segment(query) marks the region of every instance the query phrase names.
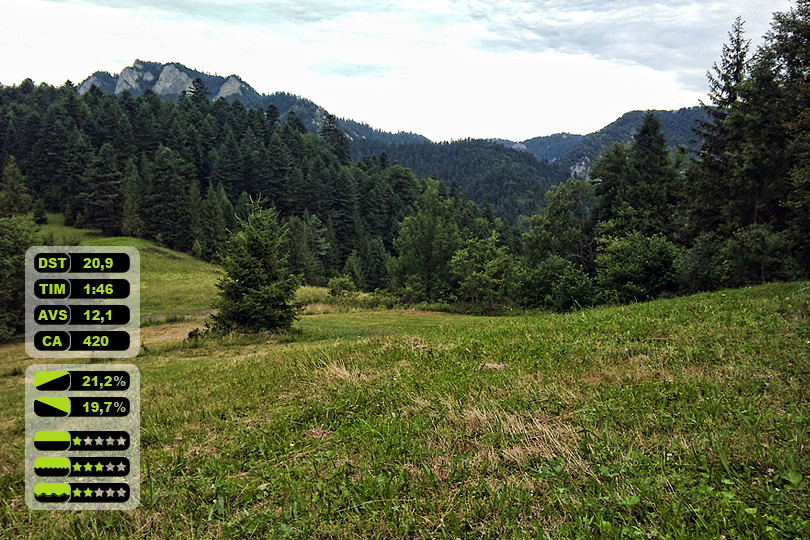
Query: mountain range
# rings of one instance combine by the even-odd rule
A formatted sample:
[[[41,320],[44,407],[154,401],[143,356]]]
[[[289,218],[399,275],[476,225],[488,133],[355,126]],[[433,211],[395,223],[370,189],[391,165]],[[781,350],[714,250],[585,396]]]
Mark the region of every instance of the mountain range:
[[[272,94],[261,94],[237,75],[221,76],[191,69],[177,62],[164,63],[136,60],[132,66],[125,68],[117,75],[104,71],[96,71],[77,86],[79,93],[86,93],[94,84],[104,93],[121,94],[128,91],[132,97],[138,97],[148,90],[167,100],[177,100],[181,92],[187,90],[195,78],[200,78],[208,89],[210,100],[222,98],[229,102],[240,101],[245,107],[266,108],[271,104],[276,105],[282,117],[294,110],[310,132],[318,132],[328,113],[324,108],[303,97],[283,92],[276,92]],[[351,141],[367,139],[395,143],[431,142],[427,137],[407,132],[391,133],[375,129],[363,123],[341,118],[338,123]]]
[[[516,141],[500,139],[455,141],[447,143],[436,143],[421,135],[407,132],[390,133],[350,119],[338,119],[338,124],[349,139],[353,158],[358,160],[368,156],[379,156],[383,151],[391,159],[411,168],[418,175],[429,175],[448,182],[456,182],[465,194],[480,204],[489,204],[497,214],[510,219],[536,212],[542,205],[542,194],[550,187],[571,177],[585,178],[601,152],[615,142],[629,143],[639,128],[647,111],[631,111],[596,132],[585,135],[562,133]],[[301,96],[279,91],[271,94],[261,94],[237,75],[222,76],[191,69],[177,62],[163,63],[138,60],[117,75],[99,70],[77,85],[79,93],[86,93],[95,84],[102,92],[118,94],[127,92],[135,98],[148,90],[167,100],[177,100],[182,91],[187,90],[195,78],[201,78],[212,100],[240,101],[245,107],[266,108],[271,104],[277,107],[282,118],[293,110],[310,132],[319,132],[328,113],[324,108]],[[692,151],[697,150],[698,142],[693,130],[698,120],[705,118],[705,110],[696,106],[672,111],[657,111],[670,146],[683,146]],[[510,192],[508,208],[501,203],[501,192]],[[526,203],[514,205],[516,192],[526,192],[517,197]]]

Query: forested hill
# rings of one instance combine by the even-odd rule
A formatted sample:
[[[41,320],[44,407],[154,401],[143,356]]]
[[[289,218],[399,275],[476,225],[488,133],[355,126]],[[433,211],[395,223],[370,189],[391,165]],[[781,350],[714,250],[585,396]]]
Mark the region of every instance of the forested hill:
[[[554,183],[563,181],[569,177],[585,179],[597,158],[614,143],[630,144],[643,123],[643,118],[648,111],[632,111],[625,114],[600,130],[587,135],[576,135],[564,133],[534,138],[519,142],[500,139],[492,140],[507,147],[530,153],[540,160],[545,160],[555,165]],[[658,110],[654,111],[661,122],[663,132],[669,146],[681,146],[692,152],[698,151],[699,139],[695,131],[701,121],[707,121],[705,109],[696,106],[672,111]]]
[[[490,206],[495,214],[510,221],[537,213],[541,209],[545,191],[570,177],[585,178],[599,155],[614,142],[629,143],[641,124],[644,112],[634,111],[626,114],[601,130],[588,135],[560,134],[529,139],[518,143],[501,139],[456,141],[448,143],[434,143],[421,135],[403,132],[393,133],[377,130],[366,124],[347,119],[337,119],[337,124],[348,138],[353,159],[357,160],[385,152],[390,159],[412,169],[418,176],[431,176],[446,182],[458,184],[463,194],[481,205]],[[104,93],[137,98],[150,92],[167,101],[176,102],[181,94],[189,89],[193,80],[198,77],[208,90],[207,98],[212,101],[241,102],[244,107],[265,110],[271,105],[275,106],[282,121],[293,111],[309,133],[319,133],[329,112],[304,97],[282,92],[267,95],[259,93],[237,75],[224,77],[191,69],[179,63],[160,63],[137,60],[118,74],[97,71],[77,86],[82,95],[95,86]],[[668,143],[672,146],[683,145],[694,151],[696,140],[693,130],[698,119],[705,119],[702,109],[695,107],[673,111],[658,111]]]
[[[193,80],[197,78],[201,79],[208,90],[208,98],[213,101],[221,98],[229,102],[240,101],[245,107],[265,109],[271,104],[276,106],[283,120],[290,111],[294,111],[309,132],[317,133],[322,127],[328,112],[322,107],[303,97],[280,91],[268,95],[259,93],[237,75],[221,76],[192,69],[176,62],[162,63],[137,60],[118,74],[100,71],[93,74],[78,85],[78,91],[84,95],[94,84],[104,93],[120,95],[127,91],[133,99],[149,91],[168,101],[176,101],[181,93],[189,89]],[[347,119],[338,119],[338,124],[351,141],[374,140],[395,144],[419,142],[430,142],[425,136],[405,132],[391,133],[374,129],[366,124]]]
[[[419,176],[428,176],[458,185],[464,195],[481,205],[490,206],[495,214],[511,222],[521,215],[527,216],[535,214],[540,210],[545,192],[554,185],[555,168],[536,159],[530,154],[507,148],[490,141],[468,139],[459,141],[438,143],[393,145],[370,141],[365,141],[352,146],[352,154],[356,159],[385,153],[390,160],[398,162],[411,169]]]
[[[246,217],[252,199],[263,199],[265,206],[275,206],[290,228],[292,266],[314,285],[347,271],[363,275],[364,287],[383,287],[387,278],[387,265],[402,220],[415,212],[415,204],[427,184],[402,166],[372,157],[352,164],[348,140],[332,115],[326,115],[319,134],[311,134],[293,110],[282,121],[274,104],[263,110],[244,107],[239,101],[209,100],[205,84],[198,78],[177,102],[163,100],[150,90],[135,98],[128,94],[105,94],[95,85],[82,95],[70,84],[57,87],[25,81],[17,87],[0,87],[0,162],[9,170],[3,174],[8,193],[30,192],[44,215],[44,209],[64,213],[68,224],[152,240],[174,249],[192,252],[205,260],[216,260],[231,231],[237,230],[236,216]],[[475,204],[437,184],[438,195],[450,205],[462,231],[488,227]],[[10,215],[28,212],[29,203],[14,204]],[[29,195],[13,196],[9,200],[31,200]]]
[[[466,140],[444,143],[393,144],[369,139],[353,141],[352,154],[356,159],[385,152],[389,157],[412,169],[419,175],[427,175],[458,184],[465,195],[480,204],[491,206],[496,215],[513,222],[519,216],[529,216],[541,211],[543,198],[547,190],[571,177],[585,179],[599,156],[614,143],[630,144],[641,126],[646,112],[634,111],[626,114],[602,129],[589,135],[558,134],[546,137],[539,137],[516,143],[502,139],[482,140]],[[697,136],[694,131],[700,121],[706,119],[705,111],[697,106],[673,111],[654,111],[661,121],[663,133],[669,146],[682,146],[693,152],[697,150]]]
[[[483,140],[433,144],[427,137],[407,132],[389,133],[352,120],[338,119],[337,124],[349,139],[352,157],[356,160],[386,152],[390,159],[412,169],[420,177],[431,176],[446,182],[458,184],[463,194],[481,205],[490,205],[495,214],[512,221],[521,215],[531,215],[540,210],[545,192],[555,183],[564,180],[556,170],[537,160],[530,154],[513,150]],[[308,99],[284,92],[262,95],[236,75],[224,77],[194,70],[178,63],[159,63],[138,60],[115,76],[105,72],[96,72],[77,86],[78,92],[83,95],[94,86],[104,93],[137,98],[150,92],[167,101],[176,102],[181,94],[187,91],[196,77],[207,87],[209,100],[239,101],[247,108],[265,109],[271,105],[275,106],[282,121],[293,111],[309,133],[319,133],[329,112]]]
[[[634,136],[642,126],[643,120],[648,111],[634,111],[627,113],[601,130],[586,136],[578,146],[559,157],[555,162],[562,177],[586,178],[597,158],[614,143],[619,142],[625,144],[631,143]],[[701,121],[707,121],[705,109],[698,106],[671,111],[652,111],[658,116],[668,145],[672,147],[681,146],[692,152],[698,151],[700,138],[695,132]]]

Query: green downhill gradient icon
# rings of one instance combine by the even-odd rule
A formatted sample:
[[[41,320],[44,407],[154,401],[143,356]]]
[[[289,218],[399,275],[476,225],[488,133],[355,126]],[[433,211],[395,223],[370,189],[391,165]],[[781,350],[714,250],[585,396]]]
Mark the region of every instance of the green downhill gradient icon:
[[[66,371],[40,371],[34,374],[34,387],[41,391],[62,391],[67,390],[70,386],[71,381],[70,374]]]
[[[71,403],[69,398],[65,397],[43,397],[35,400],[34,405],[34,411],[37,416],[46,417],[68,416],[71,411]]]
[[[69,458],[61,457],[40,457],[35,460],[34,467],[35,473],[40,476],[66,476],[70,474],[71,470],[71,462]]]
[[[71,446],[70,434],[65,431],[38,431],[34,437],[34,446],[37,450],[44,451],[61,451],[68,450]]]
[[[37,483],[34,489],[34,497],[39,502],[53,502],[57,503],[66,502],[71,498],[70,489],[70,485],[66,483]]]

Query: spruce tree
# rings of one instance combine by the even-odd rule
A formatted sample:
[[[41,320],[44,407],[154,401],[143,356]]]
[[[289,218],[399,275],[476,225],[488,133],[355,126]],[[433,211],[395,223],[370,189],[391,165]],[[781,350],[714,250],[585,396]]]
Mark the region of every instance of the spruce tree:
[[[339,127],[336,117],[331,114],[327,114],[320,131],[320,135],[327,143],[329,147],[338,159],[341,164],[348,164],[351,160],[349,142],[348,138]]]
[[[708,116],[708,120],[699,122],[696,132],[702,141],[697,160],[688,169],[689,227],[694,235],[707,230],[715,230],[724,219],[717,209],[735,195],[729,182],[731,167],[728,153],[739,147],[741,134],[729,117],[741,105],[740,90],[748,75],[748,57],[750,40],[745,39],[744,21],[738,16],[728,34],[729,40],[723,46],[719,65],[714,63],[712,70],[708,72],[710,104],[702,104]]]
[[[84,225],[89,228],[96,228],[107,234],[118,234],[121,230],[121,224],[123,205],[123,196],[121,185],[123,176],[118,166],[112,145],[105,143],[91,161],[82,178],[81,189],[77,199],[80,203],[80,208],[76,210],[84,216]]]
[[[192,247],[193,239],[191,235],[191,210],[189,204],[189,193],[192,181],[188,164],[173,150],[167,147],[160,147],[157,152],[154,159],[147,167],[145,192],[142,201],[142,215],[147,226],[147,235],[173,249],[188,250]]]
[[[279,120],[280,116],[279,111],[277,106],[272,103],[268,105],[266,112],[266,117],[269,133],[272,134]]]
[[[122,185],[123,198],[122,229],[122,233],[127,236],[138,237],[143,237],[146,227],[141,215],[141,202],[143,194],[143,186],[137,166],[134,159],[129,159],[126,164],[123,176]]]
[[[36,234],[37,228],[35,223],[27,216],[17,216],[11,217],[0,216],[0,343],[7,341],[25,329],[25,253],[28,248],[41,242]]]
[[[10,156],[3,170],[2,185],[0,185],[0,218],[26,214],[32,210],[32,199],[27,186],[25,179],[17,165],[17,162],[14,156]]]
[[[297,317],[297,309],[293,301],[295,293],[300,283],[300,276],[292,273],[289,263],[288,229],[281,221],[275,209],[264,209],[254,201],[246,220],[240,222],[240,230],[230,237],[221,263],[225,274],[217,286],[221,290],[216,306],[219,311],[213,318],[215,331],[236,330],[250,332],[288,329]]]
[[[648,235],[655,234],[663,234],[671,238],[677,231],[676,207],[679,203],[679,189],[677,185],[677,175],[672,157],[658,116],[650,111],[645,117],[641,127],[635,137],[628,156],[628,179],[619,193],[620,198],[630,210],[623,224],[625,231],[636,230]]]

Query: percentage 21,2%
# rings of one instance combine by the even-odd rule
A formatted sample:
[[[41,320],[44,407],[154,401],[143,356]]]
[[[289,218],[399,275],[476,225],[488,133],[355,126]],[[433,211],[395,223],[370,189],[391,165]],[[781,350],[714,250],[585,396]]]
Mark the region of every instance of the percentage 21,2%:
[[[98,388],[100,389],[118,387],[124,387],[128,386],[128,382],[125,376],[119,375],[108,375],[100,377],[98,376],[86,376],[82,376],[82,387]]]

